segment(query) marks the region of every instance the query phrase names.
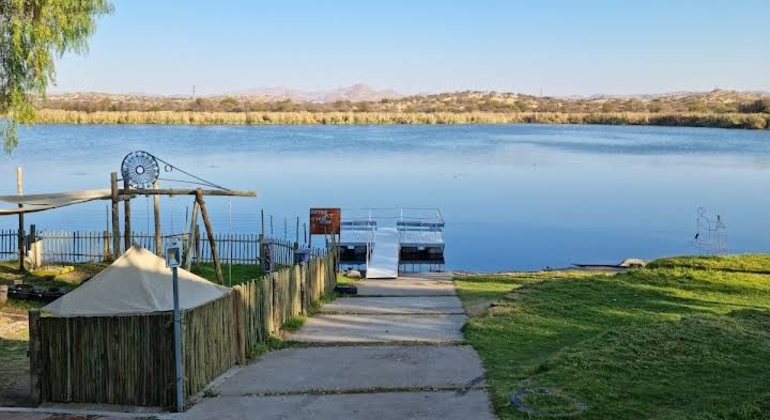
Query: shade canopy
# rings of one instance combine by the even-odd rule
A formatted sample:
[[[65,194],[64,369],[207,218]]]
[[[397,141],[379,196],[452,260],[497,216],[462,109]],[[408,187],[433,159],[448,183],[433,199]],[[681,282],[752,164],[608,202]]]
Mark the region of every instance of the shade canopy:
[[[69,317],[78,316],[105,316],[173,311],[173,295],[172,272],[166,265],[166,261],[136,244],[111,265],[76,289],[44,307],[42,311],[53,315]],[[180,309],[192,309],[230,293],[230,288],[214,284],[199,276],[180,268],[178,268]]]

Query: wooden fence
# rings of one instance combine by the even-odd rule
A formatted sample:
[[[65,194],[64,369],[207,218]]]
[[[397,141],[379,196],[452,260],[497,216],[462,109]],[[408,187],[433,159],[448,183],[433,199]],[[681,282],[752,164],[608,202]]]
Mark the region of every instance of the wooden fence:
[[[31,312],[30,317],[31,348],[40,350],[30,352],[32,383],[39,387],[39,402],[80,402],[156,406],[169,406],[173,400],[174,391],[173,328],[172,315],[168,313],[147,315],[61,318],[57,317],[39,317]],[[37,338],[32,335],[33,330],[40,332]],[[39,340],[39,345],[32,344],[32,340]],[[32,324],[37,318],[38,326]]]
[[[238,326],[234,303],[235,294],[231,293],[221,298],[191,310],[184,311],[183,318],[183,362],[185,376],[184,389],[185,401],[202,390],[210,382],[228,369],[236,364],[239,352],[237,333]]]
[[[140,315],[86,317],[44,317],[37,311],[30,311],[30,366],[33,397],[38,402],[66,402],[171,407],[174,401],[173,320],[171,313]],[[184,397],[186,401],[201,390],[213,379],[237,363],[245,364],[247,351],[264,342],[286,322],[309,309],[311,305],[336,286],[336,252],[315,255],[309,262],[283,269],[233,288],[233,292],[219,299],[183,312],[183,360],[185,372]]]
[[[333,291],[336,286],[336,251],[312,258],[308,263],[286,268],[252,281],[236,286],[233,289],[242,307],[238,311],[241,315],[244,328],[246,350],[250,350],[267,339],[269,335],[277,332],[283,324],[297,316],[307,312],[313,303],[318,301],[322,296]]]
[[[36,327],[30,326],[30,331],[39,331],[37,351],[30,354],[33,383],[39,387],[39,401],[44,402],[86,402],[90,403],[168,407],[174,404],[173,317],[171,313],[142,315],[81,317],[40,317],[31,314],[30,322],[38,322]],[[236,363],[238,354],[237,328],[233,293],[183,313],[183,364],[185,373],[184,390],[185,400],[199,392],[212,380]]]

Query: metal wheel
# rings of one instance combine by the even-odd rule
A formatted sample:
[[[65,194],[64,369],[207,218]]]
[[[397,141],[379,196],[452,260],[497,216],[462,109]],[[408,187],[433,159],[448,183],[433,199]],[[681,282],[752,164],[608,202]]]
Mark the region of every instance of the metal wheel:
[[[131,187],[143,189],[152,188],[153,184],[158,178],[160,170],[156,158],[152,155],[143,151],[134,151],[125,156],[121,165],[121,172],[124,180],[127,180]]]

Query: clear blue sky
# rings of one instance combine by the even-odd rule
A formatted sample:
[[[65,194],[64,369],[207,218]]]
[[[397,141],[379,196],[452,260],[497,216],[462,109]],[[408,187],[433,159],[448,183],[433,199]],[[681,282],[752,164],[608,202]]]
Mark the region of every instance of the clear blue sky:
[[[198,94],[214,94],[263,87],[283,86],[303,90],[320,90],[362,83],[409,93],[467,90],[496,90],[538,94],[541,86],[545,95],[629,94],[711,89],[770,90],[770,0],[520,0],[434,0],[359,0],[319,1],[272,0],[114,0],[115,13],[101,19],[87,56],[65,56],[58,64],[58,86],[51,91],[96,91],[122,93],[187,94],[195,84]]]

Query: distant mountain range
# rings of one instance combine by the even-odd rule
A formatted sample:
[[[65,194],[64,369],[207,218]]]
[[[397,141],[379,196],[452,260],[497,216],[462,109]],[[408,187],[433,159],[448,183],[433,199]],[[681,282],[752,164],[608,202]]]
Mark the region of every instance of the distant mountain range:
[[[506,92],[486,91],[466,91],[460,92],[426,93],[415,95],[404,95],[390,89],[377,89],[365,84],[360,84],[328,90],[306,91],[283,87],[271,87],[257,88],[215,95],[201,95],[197,97],[212,99],[220,99],[231,97],[241,100],[268,102],[287,100],[303,103],[329,104],[338,101],[363,102],[378,102],[384,99],[398,100],[435,97],[475,97],[491,95],[502,98],[538,98],[534,96]],[[698,98],[724,100],[737,100],[755,97],[770,97],[770,92],[762,91],[750,91],[740,92],[716,89],[712,91],[704,92],[684,91],[653,94],[572,96],[552,96],[551,99],[574,101],[578,100],[599,101],[629,99],[651,100],[655,99],[672,100],[687,98]],[[71,92],[69,93],[50,93],[48,99],[63,100],[100,101],[105,99],[121,101],[142,100],[191,100],[189,95],[162,95],[135,93],[127,94],[115,94],[95,92]]]

